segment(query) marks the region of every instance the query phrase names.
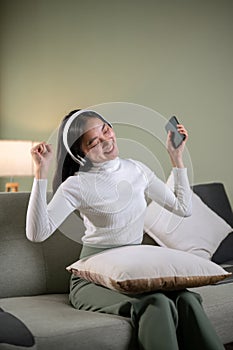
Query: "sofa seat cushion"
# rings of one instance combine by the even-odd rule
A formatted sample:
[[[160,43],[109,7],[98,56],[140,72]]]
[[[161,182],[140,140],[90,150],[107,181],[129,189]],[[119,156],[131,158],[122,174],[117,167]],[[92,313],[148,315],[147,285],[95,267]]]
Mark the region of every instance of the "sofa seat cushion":
[[[110,344],[112,350],[127,349],[131,349],[132,335],[132,326],[130,320],[117,316],[77,310],[70,305],[67,294],[52,294],[46,295],[8,298],[0,299],[0,306],[3,310],[12,314],[22,321],[34,335],[37,346],[40,350],[72,350],[77,349],[88,350],[92,348],[94,343],[96,350],[110,349]],[[132,350],[136,347],[132,345]]]
[[[213,285],[196,288],[191,288],[190,290],[198,293],[202,296],[203,302],[203,306],[207,315],[214,327],[217,333],[224,344],[228,343],[233,342],[233,297],[232,299],[233,291],[233,283],[227,283],[225,284]]]

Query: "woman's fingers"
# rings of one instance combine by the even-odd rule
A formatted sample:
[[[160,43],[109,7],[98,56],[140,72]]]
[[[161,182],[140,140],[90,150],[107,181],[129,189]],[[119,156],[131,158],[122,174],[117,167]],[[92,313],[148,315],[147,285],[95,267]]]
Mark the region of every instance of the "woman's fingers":
[[[45,143],[41,143],[40,145],[39,143],[38,151],[41,155],[47,152],[46,146]]]
[[[52,152],[52,149],[51,144],[47,144],[44,142],[42,142],[38,144],[31,149],[31,153],[35,153],[37,154],[44,155],[48,152]]]
[[[187,130],[182,124],[178,124],[177,127],[178,132],[181,134],[185,135],[185,142],[186,142],[188,138],[188,134]]]
[[[36,146],[32,147],[31,152],[33,154],[41,153],[42,145],[42,143],[37,144]]]
[[[50,144],[46,144],[46,149],[48,152],[52,152],[52,145]]]
[[[49,144],[44,143],[46,142],[42,142],[38,144],[31,149],[31,154],[34,160],[37,164],[41,164],[41,162],[49,163],[52,158],[52,146]]]
[[[179,152],[183,150],[184,146],[188,139],[188,132],[186,128],[181,124],[178,124],[177,126],[177,130],[180,134],[185,135],[185,138],[178,148],[175,149],[172,142],[173,132],[171,131],[168,132],[167,139],[167,149],[173,152]]]
[[[45,142],[42,142],[38,144],[32,148],[32,150],[35,154],[36,153],[42,154],[46,152],[46,146]]]

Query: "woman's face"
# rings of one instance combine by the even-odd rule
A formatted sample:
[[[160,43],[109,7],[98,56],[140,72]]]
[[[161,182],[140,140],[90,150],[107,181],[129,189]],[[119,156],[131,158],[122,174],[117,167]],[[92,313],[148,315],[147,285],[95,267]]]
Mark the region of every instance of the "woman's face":
[[[87,122],[85,126],[85,132],[82,138],[82,149],[84,153],[92,162],[99,163],[115,159],[119,153],[115,134],[113,130],[109,125],[98,118],[88,118]]]

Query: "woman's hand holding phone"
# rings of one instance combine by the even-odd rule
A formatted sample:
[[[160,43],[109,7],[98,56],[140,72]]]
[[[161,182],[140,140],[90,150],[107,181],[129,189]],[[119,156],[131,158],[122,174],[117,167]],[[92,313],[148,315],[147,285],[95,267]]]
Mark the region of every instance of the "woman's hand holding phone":
[[[183,155],[184,148],[186,143],[188,139],[188,133],[184,126],[177,121],[176,117],[172,117],[166,125],[165,127],[168,133],[166,146],[171,159],[172,165],[175,167],[180,167],[178,168],[184,167],[182,155]]]

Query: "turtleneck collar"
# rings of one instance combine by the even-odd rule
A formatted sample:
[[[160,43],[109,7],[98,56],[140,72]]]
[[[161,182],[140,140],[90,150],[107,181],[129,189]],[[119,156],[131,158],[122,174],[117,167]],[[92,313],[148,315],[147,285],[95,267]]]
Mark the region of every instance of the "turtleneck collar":
[[[92,162],[92,167],[89,171],[91,172],[94,171],[112,171],[116,170],[119,166],[120,162],[119,157],[116,157],[115,159],[107,161],[100,163],[96,163]]]

